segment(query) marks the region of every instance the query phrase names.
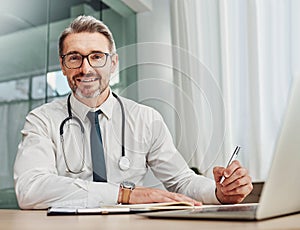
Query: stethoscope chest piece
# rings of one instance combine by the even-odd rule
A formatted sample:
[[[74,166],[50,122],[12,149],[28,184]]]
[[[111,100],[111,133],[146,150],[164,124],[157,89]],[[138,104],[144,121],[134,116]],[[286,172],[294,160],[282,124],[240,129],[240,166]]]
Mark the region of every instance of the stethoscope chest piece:
[[[122,156],[119,160],[119,168],[124,171],[128,170],[130,167],[130,161],[126,156]]]

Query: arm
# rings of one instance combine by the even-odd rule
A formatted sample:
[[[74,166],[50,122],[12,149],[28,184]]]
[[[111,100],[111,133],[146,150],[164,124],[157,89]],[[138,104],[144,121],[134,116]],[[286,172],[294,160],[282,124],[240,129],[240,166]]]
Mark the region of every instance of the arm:
[[[57,142],[59,137],[56,138],[56,132],[58,133],[57,125],[50,121],[45,112],[38,111],[34,111],[27,116],[25,125],[22,131],[23,138],[20,144],[17,156],[15,161],[14,172],[15,188],[19,206],[24,209],[43,209],[52,206],[65,206],[90,207],[97,206],[102,202],[117,203],[119,185],[108,183],[96,183],[88,180],[90,172],[86,171],[81,175],[70,177],[64,176],[65,170],[58,170],[59,164],[64,164],[64,162],[60,162],[61,156]]]
[[[150,166],[155,176],[162,181],[164,185],[170,192],[163,191],[155,189],[148,189],[144,188],[136,189],[132,194],[131,202],[141,202],[150,201],[154,202],[177,201],[187,201],[195,204],[199,204],[198,200],[205,203],[239,203],[247,196],[252,189],[251,186],[251,180],[247,173],[247,171],[239,165],[234,168],[232,167],[228,169],[228,174],[231,175],[225,182],[221,188],[219,181],[225,169],[215,167],[215,181],[212,180],[203,176],[196,175],[188,166],[185,161],[176,149],[173,143],[172,138],[164,122],[159,114],[154,112],[154,117],[151,129],[152,137],[150,150],[147,157],[149,166]]]
[[[169,192],[163,191],[159,191],[150,189],[144,190],[145,194],[143,194],[141,190],[137,189],[131,193],[134,198],[136,194],[137,201],[141,197],[145,196],[154,201],[154,198],[161,197],[160,201],[155,201],[156,202],[163,202],[164,197],[168,202],[168,199],[180,200],[183,199],[193,199],[193,202],[218,203],[215,194],[215,185],[213,180],[205,177],[196,175],[192,170],[190,170],[187,164],[175,147],[171,136],[168,129],[159,113],[155,111],[152,111],[152,118],[147,120],[147,133],[152,134],[147,136],[149,144],[149,148],[147,156],[147,163],[151,168],[154,174],[164,185]],[[172,198],[175,194],[181,197]],[[155,195],[151,196],[153,192]]]

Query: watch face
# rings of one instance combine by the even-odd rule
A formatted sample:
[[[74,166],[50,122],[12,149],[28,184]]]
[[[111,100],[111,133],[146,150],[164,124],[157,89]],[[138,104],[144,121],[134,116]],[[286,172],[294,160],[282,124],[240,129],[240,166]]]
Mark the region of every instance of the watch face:
[[[132,191],[135,187],[135,184],[133,182],[127,181],[123,181],[121,184],[121,185],[123,188],[132,189]]]

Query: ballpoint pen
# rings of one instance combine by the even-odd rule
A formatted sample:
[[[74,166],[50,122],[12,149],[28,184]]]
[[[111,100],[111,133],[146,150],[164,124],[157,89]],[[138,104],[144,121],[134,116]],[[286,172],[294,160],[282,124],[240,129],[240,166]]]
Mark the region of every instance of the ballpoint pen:
[[[241,147],[240,146],[236,146],[236,147],[232,155],[231,156],[231,157],[226,167],[226,168],[237,158],[239,151]],[[220,184],[222,184],[225,179],[225,176],[223,175],[220,181]]]

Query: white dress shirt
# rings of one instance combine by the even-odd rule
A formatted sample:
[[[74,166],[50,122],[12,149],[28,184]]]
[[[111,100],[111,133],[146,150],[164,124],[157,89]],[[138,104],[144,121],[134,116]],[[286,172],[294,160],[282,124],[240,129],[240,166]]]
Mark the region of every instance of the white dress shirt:
[[[161,116],[156,110],[127,99],[120,97],[125,109],[125,153],[130,162],[130,168],[125,171],[120,170],[118,162],[121,156],[121,134],[122,116],[120,104],[111,92],[108,98],[98,109],[92,109],[79,101],[72,95],[70,99],[73,116],[79,118],[84,127],[84,132],[80,132],[80,126],[73,118],[64,125],[64,155],[59,131],[62,121],[68,117],[67,99],[63,98],[43,105],[35,109],[28,114],[22,133],[23,137],[18,150],[14,168],[15,189],[20,207],[26,209],[40,209],[57,206],[70,207],[96,207],[103,203],[108,204],[117,203],[120,183],[125,180],[134,182],[138,186],[143,186],[143,180],[150,166],[154,174],[163,184],[167,190],[184,194],[205,203],[218,203],[215,194],[215,185],[213,180],[202,176],[195,175],[189,168],[185,161],[175,148],[169,131]],[[99,182],[93,182],[91,157],[89,141],[90,137],[90,122],[86,116],[89,111],[94,111],[101,108],[102,112],[99,117],[106,163],[107,177],[107,183]],[[66,162],[72,171],[79,172],[75,174],[68,172]],[[83,163],[83,169],[80,173],[81,166]]]

